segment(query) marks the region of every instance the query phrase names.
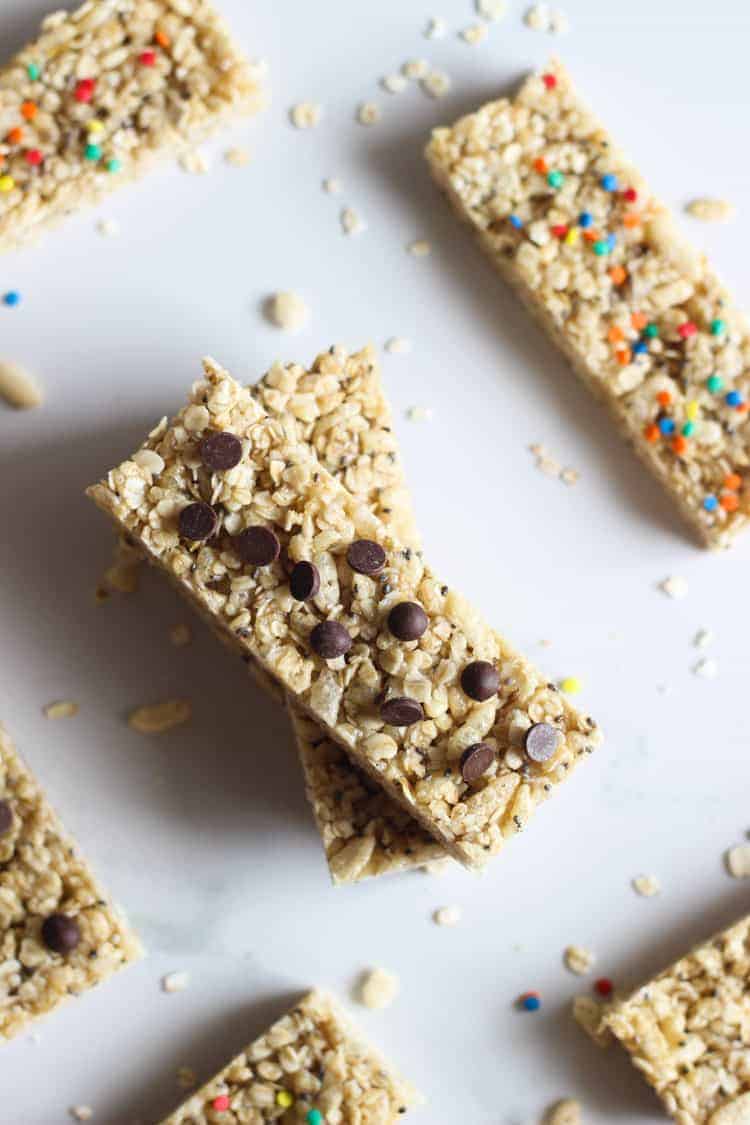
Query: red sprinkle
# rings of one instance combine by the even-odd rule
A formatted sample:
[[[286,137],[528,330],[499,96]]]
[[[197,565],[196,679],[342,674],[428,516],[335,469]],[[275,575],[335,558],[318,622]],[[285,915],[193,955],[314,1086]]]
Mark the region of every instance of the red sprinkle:
[[[551,227],[551,231],[554,236],[558,238],[564,238],[567,234],[569,229],[567,225],[562,224],[558,224]]]
[[[76,100],[83,103],[91,101],[96,84],[96,80],[89,78],[78,81],[74,93]]]
[[[152,50],[145,50],[139,57],[139,62],[145,66],[151,66],[155,65],[156,59],[156,53]]]
[[[611,995],[613,988],[613,982],[608,978],[601,978],[595,981],[594,988],[598,994],[604,997]]]
[[[550,73],[542,75],[542,79],[546,88],[551,90],[557,86],[557,80],[556,76]]]
[[[212,1108],[217,1111],[227,1111],[230,1107],[230,1099],[228,1095],[219,1095],[212,1101]]]
[[[695,323],[691,321],[687,321],[678,327],[678,333],[681,338],[686,339],[693,336],[697,333],[698,329]]]
[[[635,202],[638,197],[637,191],[634,188],[630,187],[623,192],[624,199],[629,202]]]
[[[41,151],[37,149],[31,149],[26,152],[25,157],[28,163],[35,166],[41,164],[43,159],[43,155]]]

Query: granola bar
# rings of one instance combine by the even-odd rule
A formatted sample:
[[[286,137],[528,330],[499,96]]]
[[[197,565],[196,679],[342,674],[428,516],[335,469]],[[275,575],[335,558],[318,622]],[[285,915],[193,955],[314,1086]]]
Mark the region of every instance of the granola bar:
[[[209,0],[89,0],[74,12],[58,11],[44,18],[38,38],[0,69],[0,252],[29,240],[39,231],[145,172],[156,159],[204,137],[235,110],[256,111],[263,103],[257,75],[233,43],[222,20]]]
[[[263,1125],[268,1122],[352,1125],[391,1125],[422,1100],[410,1085],[398,1078],[374,1050],[363,1042],[334,1001],[326,994],[315,989],[174,1112],[160,1125],[206,1125],[222,1119],[216,1115],[228,1112],[244,1125]]]
[[[61,825],[34,778],[16,752],[6,732],[0,726],[0,1040],[13,1038],[31,1021],[51,1011],[68,998],[78,996],[141,955],[139,942],[98,884]]]
[[[602,1019],[602,1030],[611,1032],[629,1052],[633,1062],[657,1092],[670,1115],[681,1125],[746,1125],[750,1120],[750,917],[745,918],[724,932],[705,943],[624,1000],[614,1004]]]
[[[514,99],[493,101],[449,128],[435,129],[426,154],[437,183],[445,190],[460,216],[474,227],[491,258],[584,381],[610,408],[627,440],[662,483],[705,545],[725,548],[747,522],[750,511],[750,428],[750,333],[735,302],[701,256],[695,253],[673,226],[669,214],[577,96],[563,67],[554,60],[544,73],[528,78]]]
[[[268,417],[252,394],[211,360],[206,360],[205,378],[194,385],[189,403],[170,424],[162,420],[144,446],[88,492],[91,497],[215,628],[280,681],[293,700],[454,857],[470,868],[481,868],[508,836],[522,830],[534,809],[598,743],[596,723],[579,713],[494,631],[461,596],[439,580],[413,549],[403,545],[373,513],[321,467],[290,423]]]

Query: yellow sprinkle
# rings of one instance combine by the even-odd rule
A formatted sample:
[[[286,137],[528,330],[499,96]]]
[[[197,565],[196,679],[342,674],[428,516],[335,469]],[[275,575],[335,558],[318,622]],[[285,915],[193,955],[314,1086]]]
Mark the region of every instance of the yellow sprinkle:
[[[576,243],[579,237],[579,229],[576,227],[572,227],[565,236],[565,240],[566,244],[573,245]]]
[[[0,178],[0,192],[5,193],[11,192],[15,186],[15,181],[11,175],[2,175]]]
[[[294,1099],[291,1093],[285,1090],[280,1090],[276,1096],[276,1101],[279,1106],[283,1108],[288,1108],[294,1105]]]
[[[688,420],[694,421],[698,417],[699,411],[699,404],[697,400],[691,400],[686,407],[686,415]]]
[[[582,689],[582,681],[577,677],[566,677],[560,681],[559,686],[562,691],[567,694],[578,694]]]
[[[94,134],[98,134],[104,131],[104,126],[102,122],[96,119],[91,119],[87,124],[87,129],[89,133]]]

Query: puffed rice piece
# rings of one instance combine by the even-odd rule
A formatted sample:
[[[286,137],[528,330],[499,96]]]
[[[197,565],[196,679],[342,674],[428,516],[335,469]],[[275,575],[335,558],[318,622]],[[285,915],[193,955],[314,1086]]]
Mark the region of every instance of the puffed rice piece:
[[[291,291],[282,291],[273,295],[266,304],[267,318],[277,327],[285,331],[293,333],[299,332],[307,323],[310,317],[310,308],[300,295]]]
[[[408,81],[402,74],[392,74],[383,77],[381,80],[382,87],[390,94],[395,94],[403,92],[408,87]]]
[[[495,22],[502,20],[506,16],[508,9],[508,4],[507,0],[476,0],[476,8],[479,15],[488,21]]]
[[[365,102],[358,107],[357,114],[357,120],[361,125],[368,126],[374,125],[380,121],[382,116],[382,112],[380,108],[376,103],[370,102]]]
[[[572,972],[577,975],[584,975],[594,966],[596,959],[595,954],[586,948],[578,945],[574,945],[566,948],[564,952],[564,962],[566,967]]]
[[[469,45],[473,46],[477,46],[485,42],[488,37],[488,28],[486,24],[475,24],[467,27],[459,33],[461,39]]]
[[[689,586],[688,582],[684,577],[677,575],[672,575],[664,579],[659,585],[660,590],[673,600],[681,600],[685,598],[689,591]]]
[[[458,924],[462,918],[462,912],[461,907],[455,906],[447,906],[439,908],[433,913],[433,919],[436,925],[443,927],[452,927]]]
[[[424,60],[409,60],[402,65],[402,73],[408,80],[420,80],[426,78],[430,71],[429,64]]]
[[[643,897],[651,897],[658,896],[661,892],[661,885],[659,880],[654,874],[643,875],[633,878],[632,885],[637,894]]]
[[[375,1010],[389,1007],[395,1000],[400,990],[400,983],[398,977],[381,968],[376,968],[365,974],[359,984],[358,995],[359,1002],[365,1007]]]
[[[43,708],[43,712],[46,718],[53,720],[69,718],[73,717],[78,714],[79,706],[76,702],[69,700],[62,700],[49,703]]]
[[[736,209],[735,205],[726,200],[703,197],[690,201],[686,206],[685,210],[692,217],[704,222],[725,222],[734,218],[736,214]]]
[[[192,706],[189,699],[171,699],[160,703],[142,706],[131,713],[128,719],[128,726],[142,734],[161,734],[189,721],[192,715]]]
[[[187,990],[190,983],[190,976],[188,972],[184,971],[177,971],[168,974],[162,978],[162,991],[169,994],[180,992]]]
[[[319,103],[309,101],[305,101],[296,104],[290,108],[290,119],[292,124],[298,129],[305,130],[317,127],[321,121],[323,112],[322,107]]]

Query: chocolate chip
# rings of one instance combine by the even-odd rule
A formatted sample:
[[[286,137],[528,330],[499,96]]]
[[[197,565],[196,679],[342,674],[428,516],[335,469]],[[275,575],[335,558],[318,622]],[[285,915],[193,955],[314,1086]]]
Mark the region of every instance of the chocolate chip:
[[[391,633],[400,640],[407,641],[416,640],[422,636],[428,625],[428,618],[423,608],[415,602],[402,602],[393,607],[388,616],[388,626]]]
[[[75,918],[62,914],[54,914],[47,917],[42,926],[42,937],[44,942],[49,949],[60,954],[68,953],[75,949],[79,943],[81,936],[79,927]]]
[[[461,676],[461,686],[466,695],[473,700],[482,702],[487,700],[497,693],[500,685],[500,678],[496,669],[491,663],[484,661],[476,661],[467,665],[464,669]]]
[[[9,801],[0,798],[0,837],[8,832],[12,826],[13,822],[13,813]]]
[[[185,539],[196,541],[206,540],[215,533],[218,523],[218,517],[213,508],[207,503],[200,501],[189,504],[180,512],[178,524],[180,536]]]
[[[488,770],[495,760],[495,752],[489,744],[481,742],[468,747],[464,752],[460,760],[460,766],[463,779],[468,784],[474,783]]]
[[[289,581],[290,592],[295,600],[304,601],[316,596],[320,588],[320,575],[316,566],[308,561],[300,561],[294,567],[291,573]]]
[[[261,524],[249,527],[239,534],[235,540],[236,549],[244,562],[257,567],[267,566],[274,562],[279,556],[281,547],[279,540],[273,531]]]
[[[310,644],[314,651],[326,660],[338,658],[349,651],[353,642],[351,637],[345,628],[339,622],[330,620],[321,622],[315,626],[310,635]]]
[[[548,761],[557,751],[560,740],[560,730],[547,723],[537,723],[528,728],[525,735],[524,745],[527,756],[533,761],[540,763]]]
[[[424,711],[422,705],[416,700],[406,697],[394,697],[383,703],[380,709],[380,715],[387,724],[397,727],[407,727],[424,720]]]
[[[374,541],[365,539],[360,539],[351,543],[347,552],[347,561],[352,570],[363,575],[373,576],[381,573],[386,564],[386,554],[381,545]]]
[[[200,444],[199,451],[204,465],[212,471],[226,471],[236,466],[242,458],[242,445],[240,439],[230,432],[212,432],[205,436]]]

